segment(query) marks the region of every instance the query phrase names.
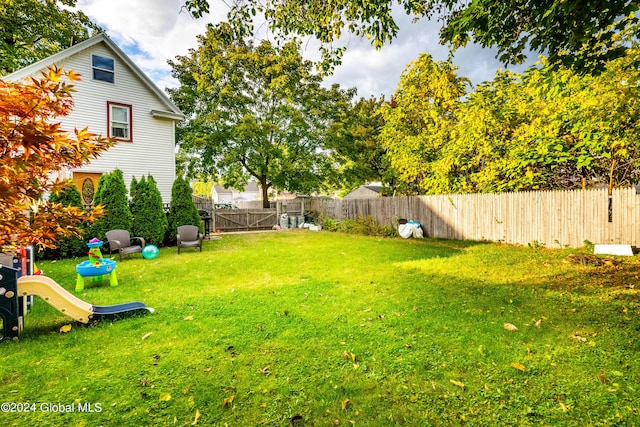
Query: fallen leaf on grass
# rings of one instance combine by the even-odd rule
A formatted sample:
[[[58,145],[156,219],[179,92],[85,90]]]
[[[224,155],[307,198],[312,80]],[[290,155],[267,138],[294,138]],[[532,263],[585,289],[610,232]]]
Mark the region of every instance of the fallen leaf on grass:
[[[524,372],[525,370],[525,366],[522,364],[518,362],[515,362],[511,364],[512,367],[516,369]]]
[[[344,399],[341,404],[341,407],[343,411],[346,409],[350,402],[350,399]]]
[[[266,366],[266,367],[258,369],[258,372],[264,375],[268,375],[270,373],[269,368],[270,370],[270,366]]]
[[[569,337],[575,339],[580,342],[586,342],[587,340],[587,338],[582,336],[577,333],[575,333]]]
[[[463,389],[465,388],[465,384],[462,382],[454,380],[450,380],[451,383]]]
[[[511,331],[513,332],[518,331],[518,328],[514,325],[510,323],[504,323],[503,326],[505,330]]]
[[[191,425],[196,425],[198,422],[201,416],[200,410],[196,409],[195,418]]]
[[[170,393],[167,393],[165,392],[160,394],[159,399],[160,401],[164,401],[166,402],[170,401],[172,397]]]
[[[189,321],[193,320],[193,316],[188,316],[186,317],[182,320]]]
[[[356,356],[354,353],[350,353],[346,351],[343,351],[342,356],[345,360],[349,360],[350,358],[354,364],[356,360]]]
[[[72,325],[70,324],[66,324],[68,325],[64,325],[60,328],[60,332],[63,333],[67,333],[72,330]]]
[[[226,397],[223,401],[222,406],[225,407],[226,407],[232,403],[235,397],[235,395],[233,395]]]
[[[606,373],[602,371],[598,374],[598,378],[600,382],[604,383],[608,383],[608,379]]]

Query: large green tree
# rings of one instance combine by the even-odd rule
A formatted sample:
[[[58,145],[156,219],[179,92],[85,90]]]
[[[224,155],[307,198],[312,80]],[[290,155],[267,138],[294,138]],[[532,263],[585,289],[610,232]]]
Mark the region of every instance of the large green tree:
[[[424,166],[433,172],[433,179],[439,182],[438,187],[450,193],[488,192],[516,190],[528,185],[528,178],[521,173],[521,168],[508,166],[513,165],[512,156],[513,141],[517,138],[517,129],[524,123],[528,123],[537,112],[525,101],[532,98],[525,93],[520,83],[521,75],[508,71],[499,71],[493,81],[482,83],[457,106],[455,126],[451,130],[451,140],[439,153],[437,162]]]
[[[324,150],[329,127],[336,122],[344,119],[355,90],[342,90],[336,85],[328,89],[321,86],[321,76],[312,72],[312,64],[301,57],[299,45],[291,41],[278,49],[265,40],[257,45],[235,37],[229,25],[223,24],[209,27],[205,35],[198,37],[198,47],[170,62],[173,68],[173,74],[181,83],[180,87],[170,91],[173,99],[188,118],[178,129],[179,146],[190,176],[204,176],[220,179],[228,185],[240,188],[253,176],[261,187],[264,206],[268,207],[268,190],[272,187],[293,192],[310,192],[321,187],[330,164]]]
[[[386,100],[382,97],[378,99],[372,97],[368,99],[361,98],[350,107],[345,120],[334,124],[331,129],[331,135],[327,145],[330,150],[330,158],[334,162],[335,174],[333,181],[337,187],[347,193],[366,183],[374,182],[381,182],[387,187],[395,186],[394,175],[390,172],[385,149],[382,145],[379,136],[384,124],[383,106],[395,102]]]
[[[395,10],[400,8],[417,19],[424,17],[441,20],[441,42],[456,48],[472,40],[484,46],[495,46],[498,50],[498,56],[504,63],[522,63],[529,49],[549,56],[551,63],[570,65],[575,69],[598,70],[605,61],[622,56],[627,46],[615,44],[615,35],[631,24],[637,23],[640,3],[635,0],[483,0],[466,1],[452,0],[364,0],[355,2],[350,0],[310,0],[302,2],[295,0],[236,0],[229,7],[228,18],[238,33],[245,35],[253,31],[253,23],[257,14],[267,21],[270,29],[278,36],[312,36],[321,42],[321,49],[328,69],[337,63],[344,48],[335,43],[345,32],[368,38],[378,48],[392,41],[399,29],[393,15]],[[195,17],[209,11],[211,1],[206,0],[185,0],[185,6]]]
[[[625,56],[609,62],[600,75],[582,75],[565,68],[555,69],[544,60],[540,67],[531,68],[521,75],[501,70],[493,81],[483,83],[475,91],[460,99],[444,115],[432,114],[433,102],[421,107],[428,83],[413,85],[416,94],[412,100],[402,95],[398,100],[398,108],[388,110],[389,116],[382,131],[386,144],[391,145],[392,164],[399,169],[406,185],[415,184],[420,191],[428,193],[454,193],[570,189],[605,187],[609,189],[634,185],[640,178],[640,147],[637,142],[640,138],[640,70],[632,65],[640,62],[640,49],[632,45]],[[437,73],[431,72],[428,80],[434,83]],[[403,79],[403,91],[408,87]],[[435,122],[425,122],[425,117]]]
[[[380,134],[381,142],[391,167],[397,176],[400,184],[398,190],[402,193],[442,193],[448,191],[431,166],[439,161],[442,150],[451,142],[453,130],[457,121],[457,112],[468,85],[468,79],[457,76],[455,67],[450,62],[434,61],[430,55],[422,54],[418,59],[409,65],[401,77],[399,85],[394,95],[394,102],[385,106],[384,113],[385,122]]]
[[[73,11],[69,9],[76,6],[77,0],[1,0],[0,5],[0,75],[7,74],[46,57],[86,39],[95,32],[99,32],[100,28],[95,24],[81,11]]]

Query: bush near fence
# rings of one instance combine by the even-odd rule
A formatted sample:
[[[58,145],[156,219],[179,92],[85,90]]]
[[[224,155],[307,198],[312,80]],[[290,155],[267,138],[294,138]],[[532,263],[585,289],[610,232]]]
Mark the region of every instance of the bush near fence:
[[[398,219],[403,218],[420,222],[427,236],[449,239],[504,242],[511,244],[532,245],[551,247],[582,247],[587,242],[598,244],[627,244],[640,247],[640,229],[640,197],[633,188],[614,190],[610,196],[607,189],[523,192],[511,193],[440,195],[401,197],[384,197],[348,200],[317,198],[310,201],[309,209],[321,215],[340,221],[347,219],[354,220],[360,217],[373,217],[381,225],[397,226]]]

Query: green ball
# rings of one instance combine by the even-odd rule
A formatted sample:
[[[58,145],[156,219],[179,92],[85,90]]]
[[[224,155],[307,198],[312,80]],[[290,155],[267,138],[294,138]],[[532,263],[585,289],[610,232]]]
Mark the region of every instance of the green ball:
[[[142,251],[142,254],[145,259],[153,259],[157,257],[159,253],[159,250],[157,246],[153,245],[146,245]]]

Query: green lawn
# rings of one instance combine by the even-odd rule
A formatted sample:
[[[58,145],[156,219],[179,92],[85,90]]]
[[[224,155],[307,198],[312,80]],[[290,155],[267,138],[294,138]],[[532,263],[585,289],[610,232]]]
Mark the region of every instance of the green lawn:
[[[303,231],[223,236],[222,240],[206,242],[202,253],[186,250],[178,256],[175,248],[162,248],[159,258],[147,261],[138,254],[117,263],[119,287],[90,283],[80,297],[98,306],[139,300],[156,309],[156,313],[90,326],[75,324],[67,334],[59,331],[69,320],[39,299],[28,316],[19,341],[0,343],[0,395],[10,408],[36,411],[0,414],[2,425],[31,426],[147,426],[156,425],[303,426],[600,425],[640,425],[640,307],[638,299],[640,264],[636,258],[617,259],[600,266],[569,262],[570,251],[464,242],[381,238]],[[73,292],[75,282],[75,260],[38,263],[43,272]],[[504,324],[512,324],[519,330],[509,331]]]

